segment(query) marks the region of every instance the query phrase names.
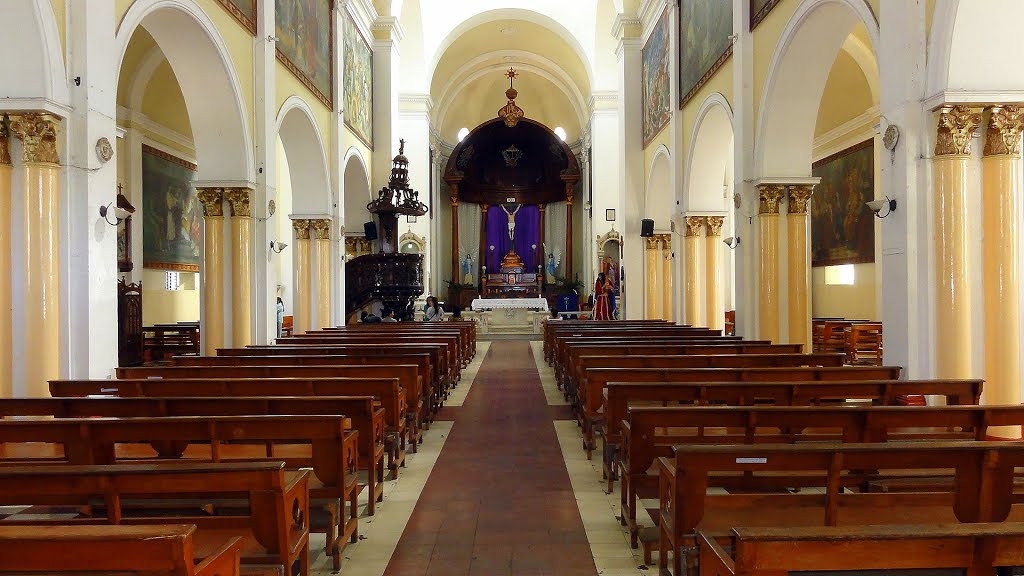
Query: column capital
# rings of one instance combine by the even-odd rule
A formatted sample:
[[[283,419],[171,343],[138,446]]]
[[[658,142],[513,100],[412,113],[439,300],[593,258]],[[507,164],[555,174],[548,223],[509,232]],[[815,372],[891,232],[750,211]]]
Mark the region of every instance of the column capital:
[[[1019,105],[1006,105],[1004,106],[992,106],[989,110],[989,120],[986,132],[986,139],[984,150],[984,156],[1007,155],[1021,155],[1020,139],[1024,126],[1024,111]]]
[[[224,195],[230,206],[231,210],[231,216],[236,217],[252,217],[251,206],[250,202],[251,196],[251,190],[247,188],[225,188]]]
[[[786,186],[781,184],[758,184],[759,204],[759,214],[779,214],[779,203],[785,191]]]
[[[705,227],[706,221],[706,217],[702,216],[687,216],[685,219],[685,227],[684,236],[689,237],[693,237],[700,236],[701,230]]]
[[[10,132],[16,137],[22,140],[24,161],[32,163],[47,163],[60,164],[57,147],[56,130],[61,121],[60,117],[47,113],[30,112],[30,113],[15,114],[10,116]]]
[[[316,240],[331,240],[331,220],[327,219],[313,219],[309,221]]]
[[[722,225],[723,227],[725,218],[722,216],[708,216],[706,219],[706,230],[705,235],[709,237],[715,237],[720,236]]]
[[[946,105],[938,109],[937,131],[935,149],[935,156],[966,155],[971,154],[971,140],[975,129],[981,124],[982,115],[963,105],[950,106]]]
[[[538,206],[539,211],[543,213],[544,212],[546,211],[546,203],[539,203]]]
[[[9,165],[12,163],[10,153],[10,135],[7,123],[7,116],[0,116],[0,165]]]
[[[654,237],[660,243],[662,250],[671,250],[672,240],[672,234],[659,234]]]
[[[214,187],[210,188],[202,187],[204,188],[197,188],[197,196],[203,207],[204,217],[208,218],[213,217],[223,217],[224,213],[223,208],[223,189]]]
[[[643,239],[645,244],[645,250],[654,250],[658,249],[659,245],[659,240],[657,236],[652,236],[650,237],[646,237]]]
[[[807,214],[808,203],[813,193],[815,185],[811,184],[788,185],[788,212],[791,214]]]
[[[480,206],[482,213],[486,214],[488,212],[489,208],[489,204],[485,203],[484,203],[480,205]]]
[[[307,219],[293,219],[292,222],[294,232],[297,240],[310,240],[310,234],[311,220]]]

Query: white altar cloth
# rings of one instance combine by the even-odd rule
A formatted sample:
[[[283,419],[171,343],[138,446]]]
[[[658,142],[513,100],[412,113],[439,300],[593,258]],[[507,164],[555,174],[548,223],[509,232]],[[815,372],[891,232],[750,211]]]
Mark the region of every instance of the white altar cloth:
[[[548,303],[546,299],[542,298],[491,298],[487,299],[477,298],[471,302],[471,309],[475,311],[483,311],[499,309],[525,309],[549,311]]]

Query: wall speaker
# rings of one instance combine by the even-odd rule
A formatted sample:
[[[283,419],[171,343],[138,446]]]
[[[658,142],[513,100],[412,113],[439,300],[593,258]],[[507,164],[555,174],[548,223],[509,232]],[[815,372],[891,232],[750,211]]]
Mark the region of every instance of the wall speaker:
[[[372,221],[364,223],[364,231],[365,239],[369,241],[375,240],[378,238],[377,229],[375,222]]]
[[[641,224],[641,230],[640,237],[654,237],[654,219],[642,219]]]

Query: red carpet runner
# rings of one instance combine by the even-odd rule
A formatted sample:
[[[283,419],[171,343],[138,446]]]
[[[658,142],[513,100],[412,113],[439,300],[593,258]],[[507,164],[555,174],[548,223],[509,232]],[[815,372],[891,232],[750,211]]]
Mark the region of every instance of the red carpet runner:
[[[552,423],[558,412],[547,406],[528,342],[521,341],[493,342],[463,407],[453,409],[455,423],[385,573],[391,576],[452,576],[467,575],[492,576],[519,575],[596,576],[596,569]]]

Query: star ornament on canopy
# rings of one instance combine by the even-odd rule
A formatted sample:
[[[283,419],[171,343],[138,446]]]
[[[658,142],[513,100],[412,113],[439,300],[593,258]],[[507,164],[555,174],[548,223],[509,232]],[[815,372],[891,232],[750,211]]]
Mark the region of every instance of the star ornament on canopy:
[[[508,102],[499,110],[498,114],[499,118],[502,118],[508,127],[515,127],[519,121],[525,116],[524,112],[515,102],[518,92],[514,89],[513,84],[514,80],[519,74],[511,67],[504,75],[510,79],[510,87],[505,92]]]

